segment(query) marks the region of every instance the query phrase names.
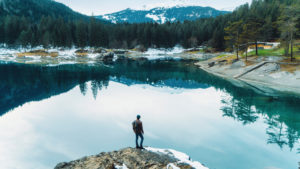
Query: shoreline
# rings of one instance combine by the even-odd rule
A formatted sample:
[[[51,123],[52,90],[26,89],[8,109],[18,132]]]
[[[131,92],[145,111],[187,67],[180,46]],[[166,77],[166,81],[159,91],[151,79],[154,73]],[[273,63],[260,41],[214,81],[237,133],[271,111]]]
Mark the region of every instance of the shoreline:
[[[192,49],[186,49],[180,46],[176,46],[172,48],[150,48],[146,51],[141,51],[138,49],[108,49],[100,47],[99,48],[87,47],[82,49],[74,47],[70,48],[52,48],[46,49],[42,47],[38,47],[30,49],[18,48],[7,48],[4,46],[0,47],[0,61],[9,62],[23,63],[30,64],[57,65],[64,64],[79,64],[84,63],[89,64],[101,62],[113,62],[119,58],[125,58],[137,60],[166,60],[170,59],[175,60],[206,60],[217,56],[217,53],[205,53],[200,50],[202,49],[194,49],[190,51]]]
[[[285,64],[282,57],[271,56],[267,57],[262,56],[255,58],[249,58],[250,62],[253,62],[250,65],[242,59],[234,62],[229,53],[207,53],[203,52],[199,49],[185,49],[179,46],[170,49],[154,48],[144,52],[134,50],[95,48],[87,48],[83,49],[73,48],[67,48],[63,49],[59,48],[46,49],[39,47],[27,52],[20,48],[18,49],[0,48],[0,61],[10,63],[39,64],[51,66],[55,66],[67,64],[86,64],[109,63],[116,61],[118,59],[125,58],[137,60],[166,60],[170,59],[179,60],[191,60],[196,62],[195,65],[206,72],[222,78],[232,83],[237,86],[249,88],[259,93],[272,96],[291,95],[298,97],[300,97],[300,62],[295,63],[299,65],[292,73],[285,70],[281,70],[281,64]],[[224,57],[217,57],[224,54]]]
[[[280,69],[268,72],[262,72],[254,70],[248,73],[244,73],[251,69],[251,66],[241,66],[237,68],[229,68],[230,65],[216,65],[217,68],[213,68],[213,65],[210,69],[209,64],[211,60],[206,61],[201,61],[194,64],[200,68],[200,69],[208,73],[221,78],[230,82],[234,85],[239,87],[243,87],[251,89],[258,93],[262,94],[276,97],[277,96],[291,96],[300,97],[300,71],[297,70],[295,73],[291,73],[281,70]],[[272,79],[272,75],[277,74],[287,74],[291,76],[287,79],[284,79],[280,77]],[[291,82],[288,86],[287,82]],[[272,63],[275,64],[281,64],[279,63]],[[241,74],[245,75],[240,76]],[[261,62],[257,64],[261,64]],[[255,64],[252,68],[255,66]],[[256,68],[259,69],[261,68]]]

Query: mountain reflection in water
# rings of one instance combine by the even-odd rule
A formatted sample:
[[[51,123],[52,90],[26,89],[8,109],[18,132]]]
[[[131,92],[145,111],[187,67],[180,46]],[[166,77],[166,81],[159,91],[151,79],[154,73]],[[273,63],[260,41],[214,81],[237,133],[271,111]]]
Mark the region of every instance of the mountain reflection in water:
[[[97,98],[98,92],[107,87],[110,81],[114,81],[120,83],[130,86],[136,84],[148,84],[157,87],[164,87],[190,89],[206,88],[213,87],[228,94],[222,97],[222,110],[224,118],[231,118],[242,123],[244,125],[250,125],[258,120],[262,118],[267,126],[266,133],[269,139],[265,141],[269,144],[276,144],[281,148],[288,147],[291,151],[296,148],[300,152],[299,144],[300,130],[300,99],[293,97],[282,97],[276,98],[256,93],[252,90],[234,86],[229,82],[206,73],[199,69],[190,62],[168,61],[138,61],[123,59],[109,65],[63,65],[54,67],[50,67],[39,65],[11,64],[0,64],[0,115],[3,115],[20,106],[28,102],[42,100],[68,91],[79,85],[81,93],[85,95],[88,90],[92,91],[94,98]],[[88,89],[87,82],[91,82],[91,89]]]

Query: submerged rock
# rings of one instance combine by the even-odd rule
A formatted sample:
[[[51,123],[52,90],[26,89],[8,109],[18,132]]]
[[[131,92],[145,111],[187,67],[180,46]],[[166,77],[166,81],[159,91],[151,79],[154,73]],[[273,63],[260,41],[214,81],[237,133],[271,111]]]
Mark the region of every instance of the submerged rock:
[[[174,150],[170,150],[150,148],[143,149],[143,150],[131,148],[126,148],[121,150],[105,153],[101,153],[97,155],[82,158],[78,160],[72,161],[67,163],[67,162],[60,163],[54,168],[57,169],[117,169],[136,169],[140,168],[151,169],[194,169],[192,168],[199,169],[208,169],[198,162],[194,162],[190,160],[190,159],[186,154],[178,152]]]

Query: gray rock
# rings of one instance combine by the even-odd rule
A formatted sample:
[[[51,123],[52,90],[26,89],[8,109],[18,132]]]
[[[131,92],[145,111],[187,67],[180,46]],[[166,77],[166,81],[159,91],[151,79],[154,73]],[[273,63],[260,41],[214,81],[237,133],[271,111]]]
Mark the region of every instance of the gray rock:
[[[79,49],[74,52],[76,53],[88,53],[88,50],[83,49]]]
[[[107,50],[103,48],[98,48],[94,50],[93,53],[97,53],[102,54],[107,53]]]
[[[274,56],[270,56],[265,59],[268,61],[277,62],[282,60],[282,57]]]
[[[219,63],[217,64],[221,65],[225,65],[227,62],[227,60],[222,60],[217,62]]]
[[[65,163],[59,163],[54,169],[87,169],[85,168],[92,169],[114,169],[116,165],[121,166],[124,164],[130,169],[142,168],[159,169],[166,169],[167,165],[171,163],[175,163],[179,161],[173,157],[165,154],[159,153],[150,152],[150,151],[131,148],[126,148],[119,151],[115,151],[106,153],[101,153],[97,155],[93,156],[85,157],[68,163],[64,162]],[[181,163],[177,165],[183,168],[193,168],[187,164]]]
[[[245,65],[244,61],[240,60],[238,60],[234,62],[231,66],[232,69],[240,68],[245,66]]]
[[[213,67],[215,64],[215,62],[212,62],[208,63],[209,68],[210,67]]]
[[[119,49],[118,50],[114,50],[113,52],[118,55],[123,55],[129,52],[127,50],[123,50]]]
[[[55,168],[56,169],[64,168],[69,165],[71,165],[65,162],[63,162],[58,164],[57,165]]]
[[[269,63],[263,66],[256,71],[258,71],[262,73],[269,73],[277,71],[280,69],[280,65],[279,65],[275,63]]]
[[[114,53],[112,52],[107,52],[109,53],[102,54],[102,56],[100,58],[101,61],[106,62],[112,62],[114,57]]]

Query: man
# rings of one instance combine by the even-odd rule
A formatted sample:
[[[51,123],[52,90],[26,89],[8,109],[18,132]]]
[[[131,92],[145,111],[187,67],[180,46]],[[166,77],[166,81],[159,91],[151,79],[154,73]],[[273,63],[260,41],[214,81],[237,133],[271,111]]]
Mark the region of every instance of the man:
[[[136,135],[136,148],[144,149],[143,148],[143,144],[142,146],[144,138],[143,135],[144,133],[142,123],[140,120],[141,116],[139,115],[137,115],[137,119],[132,123],[133,127],[133,130]],[[140,145],[139,147],[138,143],[138,140],[139,136],[141,138]]]

